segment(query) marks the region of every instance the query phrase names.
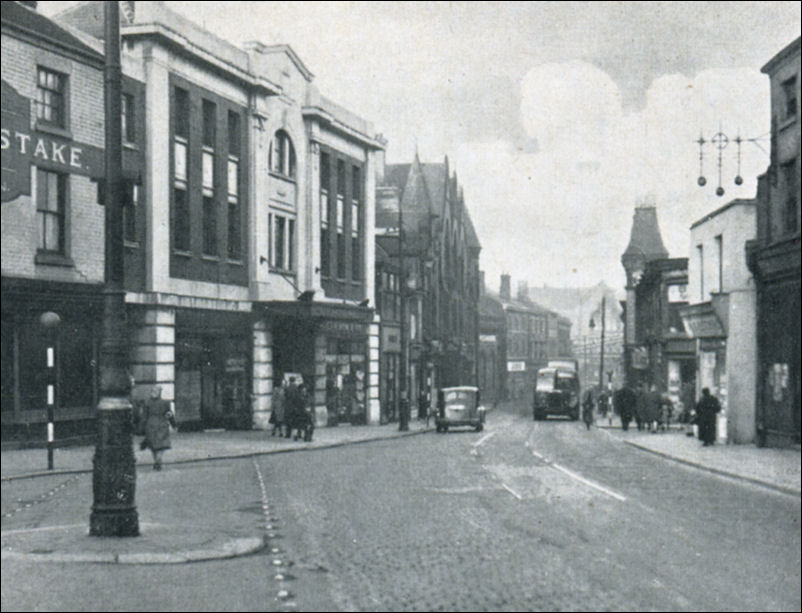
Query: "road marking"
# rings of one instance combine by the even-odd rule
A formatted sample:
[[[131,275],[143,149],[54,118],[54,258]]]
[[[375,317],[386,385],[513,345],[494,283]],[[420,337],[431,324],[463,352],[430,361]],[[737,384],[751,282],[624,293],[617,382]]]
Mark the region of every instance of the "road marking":
[[[556,463],[549,464],[554,468],[574,479],[599,491],[620,501],[626,501],[627,498],[603,486],[585,478],[578,474]]]
[[[503,487],[517,499],[522,501],[522,496],[506,484],[503,482],[501,482],[502,487]]]
[[[473,447],[475,448],[481,445],[492,437],[497,433],[495,431],[493,432],[488,433],[478,440],[477,442],[473,443]]]

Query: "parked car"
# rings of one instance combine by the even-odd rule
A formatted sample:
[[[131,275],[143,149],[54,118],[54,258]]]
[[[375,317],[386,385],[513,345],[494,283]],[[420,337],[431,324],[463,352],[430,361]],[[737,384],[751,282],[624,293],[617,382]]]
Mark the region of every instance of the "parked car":
[[[478,432],[484,429],[485,417],[485,408],[480,403],[480,392],[477,387],[469,386],[443,388],[438,395],[438,403],[435,421],[437,432],[447,432],[450,427],[461,426],[471,426]]]
[[[549,415],[559,415],[566,416],[573,420],[578,420],[580,409],[580,391],[578,377],[576,371],[570,368],[554,367],[546,367],[538,370],[535,388],[533,406],[533,415],[535,420],[543,420]]]

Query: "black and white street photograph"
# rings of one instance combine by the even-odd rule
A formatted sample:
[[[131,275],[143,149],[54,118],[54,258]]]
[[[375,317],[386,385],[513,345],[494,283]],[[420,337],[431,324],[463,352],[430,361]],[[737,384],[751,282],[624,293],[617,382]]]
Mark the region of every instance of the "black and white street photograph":
[[[802,1],[474,1],[4,1],[0,3],[2,364],[0,608],[4,611],[367,611],[800,611],[802,607],[802,326],[801,67]]]

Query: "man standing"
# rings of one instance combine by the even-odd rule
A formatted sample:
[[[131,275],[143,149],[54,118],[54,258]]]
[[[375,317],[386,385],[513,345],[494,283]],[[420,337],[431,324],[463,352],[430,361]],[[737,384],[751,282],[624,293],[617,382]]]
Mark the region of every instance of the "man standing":
[[[704,446],[713,446],[716,438],[716,415],[721,411],[721,406],[717,398],[711,395],[709,388],[702,389],[702,397],[696,406],[696,410],[699,428],[699,437],[702,441]]]
[[[171,448],[170,426],[175,427],[175,421],[169,402],[161,398],[162,389],[158,384],[152,388],[151,396],[144,404],[143,414],[145,438],[140,445],[141,449],[150,448],[153,456],[153,469],[157,471],[162,470],[162,459],[165,450]]]
[[[632,420],[635,407],[637,400],[635,392],[630,388],[625,386],[614,393],[614,401],[615,409],[618,413],[621,421],[623,431],[628,431],[630,421]]]

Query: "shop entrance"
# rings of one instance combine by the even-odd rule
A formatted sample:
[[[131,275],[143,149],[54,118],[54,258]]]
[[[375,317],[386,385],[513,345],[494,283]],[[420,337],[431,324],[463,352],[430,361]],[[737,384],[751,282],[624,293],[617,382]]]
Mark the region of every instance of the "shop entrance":
[[[176,340],[176,371],[175,376],[176,412],[177,418],[181,423],[196,424],[203,428],[248,429],[251,424],[249,396],[249,346],[246,336],[225,337],[210,335],[198,335],[178,334]]]

